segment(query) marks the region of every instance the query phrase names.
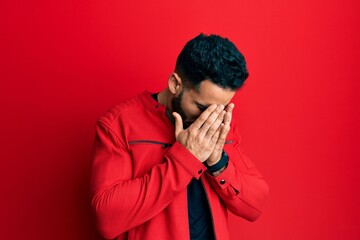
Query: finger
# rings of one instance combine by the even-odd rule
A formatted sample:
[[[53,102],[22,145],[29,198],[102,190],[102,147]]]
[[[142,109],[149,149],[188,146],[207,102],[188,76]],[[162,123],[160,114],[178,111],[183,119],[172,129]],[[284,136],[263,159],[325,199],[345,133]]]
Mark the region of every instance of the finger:
[[[217,144],[221,131],[221,130],[224,125],[225,124],[221,123],[220,126],[216,132],[211,138],[211,140],[209,144],[212,145],[216,146],[215,145]]]
[[[225,113],[225,111],[223,111],[224,107],[223,105],[218,105],[220,106],[217,106],[216,110],[212,112],[208,118],[201,127],[200,130],[199,137],[204,137],[208,132],[211,127],[213,131],[211,135],[210,134],[210,138],[215,132],[223,120]]]
[[[209,106],[197,119],[190,127],[192,129],[199,129],[208,118],[212,112],[214,112],[216,110],[217,106],[216,104],[213,104]]]
[[[226,138],[230,130],[230,126],[232,115],[232,111],[234,107],[234,104],[232,103],[228,105],[226,109],[225,108],[226,113],[224,117],[224,121],[221,125],[219,130],[219,134],[220,133],[215,146],[214,149],[214,151],[222,151],[226,140]]]
[[[215,152],[218,151],[218,152],[222,151],[225,143],[226,135],[224,139],[223,135],[222,137],[221,134],[223,132],[224,124],[223,124],[219,132],[220,132],[219,136],[216,143],[213,151]]]
[[[226,138],[228,134],[230,129],[230,125],[223,124],[221,127],[220,132],[220,134],[216,144],[217,144],[217,147],[221,147],[222,148],[226,140]]]
[[[201,130],[199,134],[199,137],[205,137],[207,139],[211,139],[213,135],[217,132],[222,123],[224,119],[224,117],[226,113],[225,111],[222,111],[217,117],[216,119],[207,131],[203,129],[203,127],[202,126]],[[204,124],[205,126],[205,123]]]
[[[230,125],[232,117],[232,113],[234,106],[234,104],[232,103],[228,105],[226,109],[226,113],[227,112],[224,117],[224,124],[226,125]]]
[[[232,114],[228,112],[227,111],[224,117],[223,123],[226,125],[230,126],[231,121],[232,117]]]
[[[183,122],[181,117],[180,114],[179,114],[175,112],[172,113],[175,119],[175,136],[176,138],[179,134],[179,133],[183,131]]]
[[[232,113],[233,110],[235,106],[234,103],[230,103],[230,105],[229,103],[225,110],[228,112]]]

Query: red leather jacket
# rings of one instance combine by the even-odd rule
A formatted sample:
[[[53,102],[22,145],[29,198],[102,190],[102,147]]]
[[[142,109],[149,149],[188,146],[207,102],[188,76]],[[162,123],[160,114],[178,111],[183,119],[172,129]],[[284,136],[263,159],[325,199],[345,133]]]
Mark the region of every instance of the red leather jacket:
[[[96,135],[94,147],[91,184],[92,196],[92,204],[97,217],[99,230],[106,239],[161,239],[184,240],[189,239],[187,195],[186,189],[192,178],[201,179],[208,199],[211,211],[216,239],[229,239],[227,216],[227,210],[250,221],[256,220],[261,213],[261,205],[268,192],[268,186],[254,165],[239,149],[240,138],[236,131],[236,123],[232,122],[230,131],[224,148],[229,157],[228,167],[217,177],[212,176],[201,162],[185,148],[175,140],[174,127],[166,115],[166,108],[154,100],[149,92],[144,92],[138,96],[119,105],[114,107],[98,120],[96,127]]]

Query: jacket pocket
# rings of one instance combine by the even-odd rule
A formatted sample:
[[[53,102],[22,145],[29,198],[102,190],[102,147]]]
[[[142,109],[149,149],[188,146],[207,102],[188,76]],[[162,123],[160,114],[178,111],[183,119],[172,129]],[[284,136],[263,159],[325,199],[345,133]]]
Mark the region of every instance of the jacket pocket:
[[[142,144],[149,144],[160,145],[164,148],[167,148],[173,145],[170,143],[166,143],[157,141],[149,140],[132,140],[134,141],[129,141],[128,143],[129,145]]]
[[[170,143],[157,141],[144,139],[134,140],[128,141],[131,156],[132,156],[133,173],[133,177],[137,177],[142,176],[150,171],[155,165],[163,163],[165,160],[164,156],[169,147],[173,145]]]

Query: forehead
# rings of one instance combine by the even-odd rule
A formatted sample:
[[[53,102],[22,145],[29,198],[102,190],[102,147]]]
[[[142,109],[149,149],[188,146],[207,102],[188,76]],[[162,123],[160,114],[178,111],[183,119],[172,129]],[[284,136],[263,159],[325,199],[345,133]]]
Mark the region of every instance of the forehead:
[[[235,94],[235,91],[230,89],[225,89],[215,84],[209,80],[206,80],[202,81],[197,89],[193,89],[189,90],[189,94],[193,99],[195,101],[203,105],[217,104],[219,105],[220,104],[227,105],[231,100]]]

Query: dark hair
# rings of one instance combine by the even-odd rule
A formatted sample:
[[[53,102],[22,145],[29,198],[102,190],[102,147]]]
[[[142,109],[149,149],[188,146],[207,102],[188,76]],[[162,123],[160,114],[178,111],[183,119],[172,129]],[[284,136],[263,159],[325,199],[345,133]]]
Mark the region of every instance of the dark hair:
[[[241,87],[248,76],[248,72],[246,68],[246,63],[243,55],[239,51],[233,43],[226,38],[223,38],[217,35],[207,35],[201,34],[188,42],[178,56],[175,70],[183,80],[185,85],[190,82],[190,87],[197,88],[202,81],[207,79],[220,86],[226,89],[236,90]]]

